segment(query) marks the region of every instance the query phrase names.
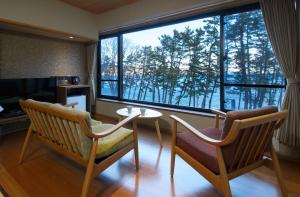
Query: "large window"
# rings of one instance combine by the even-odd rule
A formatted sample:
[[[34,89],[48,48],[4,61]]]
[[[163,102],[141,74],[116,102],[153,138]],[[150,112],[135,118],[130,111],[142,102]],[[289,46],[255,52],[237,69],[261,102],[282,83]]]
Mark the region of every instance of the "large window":
[[[252,109],[267,105],[280,105],[284,94],[285,81],[281,73],[269,41],[260,9],[251,7],[238,13],[230,10],[206,17],[195,18],[172,24],[137,31],[123,32],[113,36],[100,37],[99,86],[99,97],[112,98],[122,100],[154,104],[159,105],[198,110],[206,110],[210,108],[216,108],[224,110],[247,109]]]

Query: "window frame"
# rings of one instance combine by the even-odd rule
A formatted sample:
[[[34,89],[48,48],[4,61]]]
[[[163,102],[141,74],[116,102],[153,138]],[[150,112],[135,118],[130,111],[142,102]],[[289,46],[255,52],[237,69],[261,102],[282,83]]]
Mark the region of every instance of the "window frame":
[[[224,28],[225,24],[224,21],[224,17],[228,15],[246,12],[260,9],[259,3],[253,3],[255,4],[250,4],[227,9],[191,16],[172,20],[165,22],[160,22],[155,24],[151,24],[140,27],[130,29],[110,34],[99,34],[97,61],[97,98],[110,99],[120,101],[151,105],[159,106],[163,107],[174,108],[193,111],[200,112],[206,112],[211,113],[210,109],[197,108],[193,107],[167,104],[146,101],[142,101],[127,99],[123,99],[123,34],[131,33],[149,29],[163,27],[163,26],[172,25],[184,22],[201,19],[214,16],[220,16],[220,77],[219,81],[220,89],[220,111],[231,111],[225,108],[225,87],[242,87],[265,88],[281,88],[286,89],[286,79],[284,85],[256,84],[240,84],[226,83],[224,78],[225,58],[224,52],[225,38]],[[103,39],[112,38],[117,36],[118,40],[118,66],[118,78],[115,80],[101,80],[101,40]],[[118,85],[117,86],[118,92],[117,96],[101,95],[101,81],[116,81]]]
[[[221,40],[220,53],[220,110],[225,112],[232,111],[231,109],[226,109],[225,106],[226,101],[225,100],[225,87],[239,87],[260,88],[279,88],[286,89],[286,79],[285,79],[284,85],[274,84],[275,85],[267,84],[255,84],[235,83],[225,82],[225,75],[224,71],[225,67],[225,62],[226,60],[224,48],[225,48],[225,32],[224,28],[226,24],[224,21],[224,18],[229,15],[252,11],[261,9],[259,4],[251,4],[253,5],[252,9],[240,11],[235,11],[239,8],[236,8],[227,13],[222,14],[220,19],[221,23],[220,40]]]
[[[114,99],[119,99],[120,95],[120,91],[119,93],[120,87],[120,65],[121,65],[119,61],[120,61],[120,49],[119,42],[120,42],[118,33],[115,35],[113,34],[105,36],[103,36],[100,40],[100,37],[99,37],[97,53],[97,93],[97,98],[101,98]],[[118,75],[117,79],[102,79],[101,72],[102,72],[101,65],[101,40],[104,39],[108,39],[110,38],[117,38],[118,52],[118,57],[117,64]],[[108,82],[110,81],[117,82],[117,87],[118,93],[117,91],[117,96],[106,95],[102,95],[102,91],[101,93],[102,87],[101,89],[102,82]]]

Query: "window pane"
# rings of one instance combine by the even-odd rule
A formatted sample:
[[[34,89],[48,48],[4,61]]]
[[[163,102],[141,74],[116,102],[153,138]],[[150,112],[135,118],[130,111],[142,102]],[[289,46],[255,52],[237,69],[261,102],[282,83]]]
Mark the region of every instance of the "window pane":
[[[101,81],[101,95],[110,96],[118,96],[118,85],[117,81]]]
[[[142,31],[122,35],[123,37],[123,98],[131,100],[144,101],[173,105],[187,106],[201,108],[220,107],[219,91],[219,72],[220,20],[219,16],[206,18]]]
[[[229,86],[225,87],[225,109],[230,110],[251,109],[255,109],[263,106],[272,105],[279,106],[281,105],[284,94],[285,89],[283,88],[262,88],[236,87],[232,86],[228,87]]]
[[[225,27],[225,48],[224,48],[226,60],[225,61],[224,75],[225,83],[238,84],[269,84],[284,85],[284,78],[280,70],[280,68],[272,49],[266,30],[261,10],[255,10],[226,16],[224,17]]]
[[[118,39],[117,37],[113,37],[113,38],[102,39],[101,42],[101,79],[104,80],[116,80],[118,77]]]

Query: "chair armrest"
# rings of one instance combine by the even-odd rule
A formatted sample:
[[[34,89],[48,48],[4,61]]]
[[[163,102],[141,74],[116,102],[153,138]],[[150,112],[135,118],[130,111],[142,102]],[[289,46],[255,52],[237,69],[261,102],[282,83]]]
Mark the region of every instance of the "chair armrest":
[[[226,113],[219,110],[214,109],[210,109],[212,113],[213,112],[215,114],[216,114],[222,117],[226,117]]]
[[[71,103],[66,104],[63,106],[67,107],[71,107],[74,108],[77,104],[78,106],[78,102],[73,102]]]
[[[222,145],[222,142],[224,141],[214,139],[207,136],[202,133],[189,124],[185,121],[174,115],[169,116],[175,121],[180,124],[184,127],[190,132],[193,134],[199,139],[210,144],[215,145]]]
[[[220,126],[219,125],[219,120],[221,116],[222,118],[226,117],[226,113],[215,109],[210,109],[211,111],[212,112],[216,114],[215,121],[215,128],[218,128],[218,130]]]
[[[135,114],[134,114],[128,117],[117,124],[115,125],[111,128],[105,131],[98,134],[99,133],[90,132],[90,137],[92,137],[96,139],[101,138],[107,136],[111,134],[129,122],[133,120],[139,116],[140,114],[141,113],[137,113]]]

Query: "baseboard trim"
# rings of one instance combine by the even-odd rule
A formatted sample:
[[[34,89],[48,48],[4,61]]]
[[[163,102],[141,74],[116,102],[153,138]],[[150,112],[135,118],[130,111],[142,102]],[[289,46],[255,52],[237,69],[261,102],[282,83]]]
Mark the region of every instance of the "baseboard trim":
[[[299,163],[300,165],[300,159],[295,158],[285,155],[282,154],[277,152],[277,155],[280,160],[283,160],[292,162]]]

